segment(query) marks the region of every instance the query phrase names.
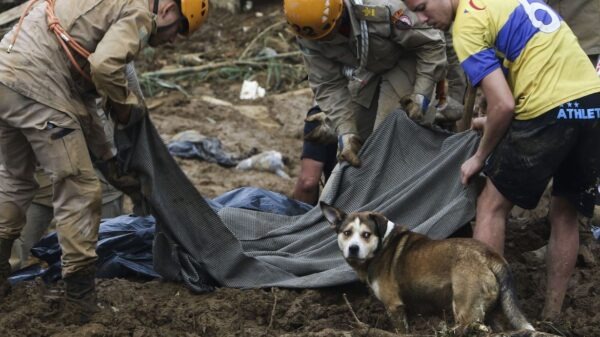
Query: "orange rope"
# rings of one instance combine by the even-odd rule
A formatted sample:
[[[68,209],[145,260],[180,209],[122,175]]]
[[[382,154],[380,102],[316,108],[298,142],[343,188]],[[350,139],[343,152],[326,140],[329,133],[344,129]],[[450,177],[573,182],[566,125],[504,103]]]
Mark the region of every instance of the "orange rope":
[[[69,35],[60,24],[60,22],[54,11],[55,4],[56,0],[44,0],[47,4],[46,13],[47,14],[48,28],[54,33],[65,52],[70,61],[77,71],[87,80],[91,82],[90,76],[86,73],[83,70],[74,57],[71,49],[87,60],[91,53],[88,51]],[[23,20],[31,8],[38,0],[30,0],[30,2],[22,15],[16,28],[15,34],[7,52],[10,53],[20,31]]]

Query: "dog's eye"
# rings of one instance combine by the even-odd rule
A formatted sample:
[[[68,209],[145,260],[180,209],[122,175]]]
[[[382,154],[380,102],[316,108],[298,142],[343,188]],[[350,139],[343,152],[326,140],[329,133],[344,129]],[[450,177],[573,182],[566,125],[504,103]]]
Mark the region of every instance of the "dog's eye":
[[[351,235],[352,234],[351,231],[347,230],[343,232],[343,235],[347,237]]]
[[[368,239],[371,235],[371,233],[367,232],[363,232],[362,235],[363,238]]]

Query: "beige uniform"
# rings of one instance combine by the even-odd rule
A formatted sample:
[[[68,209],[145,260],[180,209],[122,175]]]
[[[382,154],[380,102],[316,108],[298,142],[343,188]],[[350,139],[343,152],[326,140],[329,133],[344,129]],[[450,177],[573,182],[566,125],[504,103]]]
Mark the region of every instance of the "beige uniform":
[[[154,20],[146,0],[63,0],[56,2],[55,12],[63,28],[92,54],[86,62],[79,57],[77,59],[91,75],[93,83],[88,83],[75,71],[53,33],[48,29],[44,2],[39,2],[26,17],[11,54],[6,52],[15,31],[9,32],[0,43],[0,179],[0,238],[16,239],[25,224],[25,213],[38,188],[34,175],[36,162],[50,174],[54,191],[52,201],[62,251],[63,277],[94,263],[101,204],[101,189],[88,153],[88,148],[99,158],[107,159],[113,155],[111,143],[97,112],[95,100],[99,95],[121,104],[137,103],[137,97],[128,90],[124,68],[144,45],[155,28]]]
[[[30,250],[48,231],[52,226],[54,217],[53,213],[52,198],[52,182],[48,173],[38,169],[35,173],[35,178],[39,185],[39,189],[35,195],[33,200],[26,213],[26,224],[23,229],[19,238],[14,242],[10,262],[12,269],[17,270],[26,267],[30,256]],[[96,173],[100,181],[102,192],[102,199],[101,218],[113,218],[122,214],[122,200],[123,193],[111,186],[96,168]]]
[[[341,33],[339,29],[324,39],[318,40],[298,39],[308,73],[309,83],[315,94],[316,101],[323,111],[327,112],[335,127],[338,134],[357,133],[364,139],[391,111],[400,106],[399,101],[403,96],[416,93],[431,97],[436,82],[443,77],[446,65],[445,42],[441,32],[419,24],[415,14],[408,12],[402,0],[364,0],[364,6],[354,5],[350,0],[344,0],[346,18],[340,19],[349,23],[351,27],[348,37]],[[360,62],[360,19],[366,20],[369,34],[369,50],[365,68],[356,72],[355,77],[362,81],[350,80],[344,73],[344,67],[359,68]],[[394,24],[392,15],[400,19]]]
[[[547,3],[558,12],[567,23],[578,39],[581,46],[588,56],[596,55],[600,55],[600,28],[597,21],[600,19],[600,0],[548,0]]]

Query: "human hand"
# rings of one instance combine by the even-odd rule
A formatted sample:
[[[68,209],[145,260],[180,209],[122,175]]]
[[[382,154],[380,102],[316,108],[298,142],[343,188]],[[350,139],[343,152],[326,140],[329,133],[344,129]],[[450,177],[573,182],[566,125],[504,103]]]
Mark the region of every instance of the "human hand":
[[[311,131],[304,135],[304,140],[309,141],[315,142],[323,144],[331,144],[337,142],[337,135],[332,125],[332,123],[325,112],[321,112],[308,116],[305,120],[305,122],[310,124],[306,126],[313,129]]]
[[[406,111],[408,117],[415,121],[421,121],[423,118],[429,106],[430,102],[428,98],[423,95],[419,94],[410,94],[412,95],[407,95],[401,98],[400,102],[402,109]]]
[[[461,182],[465,187],[469,183],[472,177],[477,174],[482,170],[485,161],[478,156],[474,155],[461,165]]]
[[[113,157],[105,161],[100,162],[96,165],[106,179],[109,184],[133,198],[139,196],[141,185],[139,180],[134,174],[124,174],[121,169],[116,157]]]
[[[358,135],[353,133],[347,133],[349,134],[340,135],[338,138],[338,161],[346,161],[355,167],[360,167],[361,163],[358,154],[362,146],[362,141]]]
[[[455,100],[451,97],[448,97],[447,100],[443,104],[439,104],[436,108],[435,123],[445,123],[458,121],[462,118],[464,111],[464,106],[459,102]]]
[[[487,120],[487,117],[476,117],[478,118],[474,118],[471,122],[471,129],[478,131],[484,132],[485,130],[485,124]]]
[[[148,114],[148,110],[143,100],[139,100],[139,103],[135,104],[120,104],[112,102],[109,102],[107,109],[110,113],[113,118],[117,121],[117,123],[127,127],[135,124],[142,120]]]

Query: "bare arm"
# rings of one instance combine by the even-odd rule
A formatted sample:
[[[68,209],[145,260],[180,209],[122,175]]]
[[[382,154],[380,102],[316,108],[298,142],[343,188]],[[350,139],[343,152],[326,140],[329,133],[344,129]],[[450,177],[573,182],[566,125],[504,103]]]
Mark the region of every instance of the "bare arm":
[[[501,69],[497,68],[486,76],[481,82],[482,88],[488,103],[487,114],[487,118],[485,123],[483,136],[475,154],[462,165],[461,170],[461,182],[465,185],[469,182],[470,178],[481,170],[485,161],[505,134],[513,118],[514,112],[514,99],[511,91]]]

